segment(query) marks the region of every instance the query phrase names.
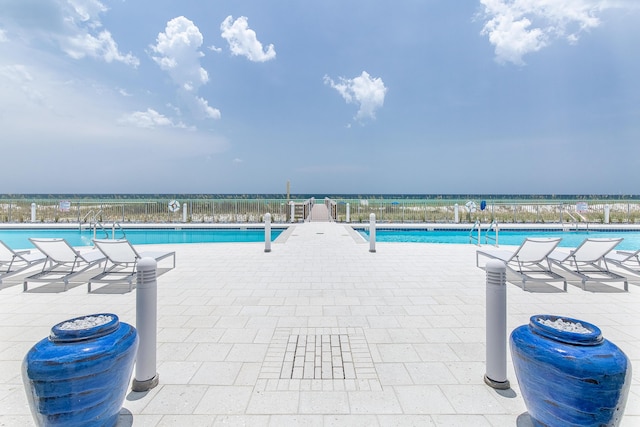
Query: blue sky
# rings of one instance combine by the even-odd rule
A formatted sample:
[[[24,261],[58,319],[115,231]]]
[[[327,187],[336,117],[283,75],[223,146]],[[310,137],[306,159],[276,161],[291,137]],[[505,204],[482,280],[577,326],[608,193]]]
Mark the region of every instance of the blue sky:
[[[292,193],[406,193],[639,194],[637,174],[640,163],[640,3],[635,0],[503,0],[303,1],[99,0],[0,0],[0,193],[284,193],[289,180]]]

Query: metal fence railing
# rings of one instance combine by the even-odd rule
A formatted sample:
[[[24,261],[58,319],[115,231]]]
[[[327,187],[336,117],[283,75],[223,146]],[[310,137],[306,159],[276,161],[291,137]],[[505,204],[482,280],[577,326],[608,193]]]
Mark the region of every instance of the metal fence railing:
[[[346,222],[348,208],[350,222],[368,222],[370,213],[375,213],[377,221],[389,223],[452,223],[456,221],[456,210],[458,222],[472,224],[479,219],[483,224],[495,221],[502,223],[604,223],[608,215],[608,222],[614,224],[640,224],[640,200],[564,200],[560,201],[536,200],[489,200],[481,211],[479,207],[470,210],[465,206],[468,200],[406,199],[345,199],[333,198],[329,203],[334,219],[339,222]],[[33,221],[44,223],[81,223],[93,220],[105,223],[116,222],[121,223],[263,223],[264,213],[270,213],[274,223],[284,223],[290,219],[290,201],[303,204],[304,200],[270,199],[180,199],[178,205],[169,206],[170,199],[78,199],[60,200],[54,199],[0,198],[0,223],[28,223]]]

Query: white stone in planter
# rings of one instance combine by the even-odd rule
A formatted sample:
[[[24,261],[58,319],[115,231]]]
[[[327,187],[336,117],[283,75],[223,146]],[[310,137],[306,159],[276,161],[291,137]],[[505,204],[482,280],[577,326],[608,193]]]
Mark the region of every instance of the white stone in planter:
[[[566,321],[563,319],[559,318],[554,321],[547,319],[538,319],[539,322],[544,325],[563,331],[584,334],[592,333],[590,332],[592,331],[586,328],[580,323],[575,323],[570,321]]]
[[[89,316],[77,319],[72,321],[66,322],[60,325],[60,329],[65,330],[79,330],[86,329],[102,325],[109,322],[114,318],[111,316],[100,315],[98,316]]]

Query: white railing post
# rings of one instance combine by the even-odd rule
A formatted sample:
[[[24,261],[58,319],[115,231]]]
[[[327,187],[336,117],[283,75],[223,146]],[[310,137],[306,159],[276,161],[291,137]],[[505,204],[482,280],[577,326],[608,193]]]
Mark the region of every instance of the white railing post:
[[[454,223],[459,223],[459,205],[456,203],[454,206]]]
[[[608,204],[607,203],[604,207],[604,222],[605,224],[609,224],[610,220],[610,205]]]
[[[506,264],[499,260],[491,260],[486,263],[486,373],[484,377],[485,383],[491,387],[499,390],[510,389],[510,384],[506,375],[507,363],[507,339],[506,322],[507,318],[506,307],[507,303],[506,296]]]
[[[369,252],[373,252],[372,253],[376,252],[376,220],[375,213],[371,213],[370,216],[370,225],[369,229],[370,233],[369,232],[370,247]]]
[[[136,360],[135,375],[132,385],[132,390],[136,392],[148,391],[158,385],[159,377],[156,368],[157,322],[157,262],[152,258],[147,257],[140,260],[137,264],[136,307],[136,327],[139,338],[139,343]]]
[[[292,201],[289,202],[290,206],[290,222],[293,223],[295,222],[295,203]]]
[[[350,223],[350,205],[348,202],[346,205],[346,223]]]
[[[34,223],[36,222],[36,203],[31,203],[31,222]]]
[[[264,252],[270,252],[271,250],[271,215],[270,213],[266,213],[264,217],[265,226],[265,247]]]
[[[183,220],[182,218],[183,223],[186,223],[187,221],[187,202],[183,203]]]

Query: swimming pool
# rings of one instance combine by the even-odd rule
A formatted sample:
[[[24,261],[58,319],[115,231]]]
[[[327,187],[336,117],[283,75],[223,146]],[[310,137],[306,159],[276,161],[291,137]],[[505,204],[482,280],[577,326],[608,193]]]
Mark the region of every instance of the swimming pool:
[[[536,238],[562,237],[559,246],[568,247],[577,247],[586,237],[601,238],[617,238],[621,237],[624,239],[615,249],[634,250],[640,248],[640,231],[599,231],[595,230],[581,231],[540,230],[499,230],[498,240],[500,245],[520,245],[526,237]],[[429,243],[469,244],[469,230],[452,230],[438,229],[434,230],[416,229],[392,229],[376,228],[376,242],[396,242]],[[359,229],[358,231],[365,239],[369,240],[369,229]],[[493,240],[486,241],[484,230],[481,234],[481,244],[494,244]]]
[[[263,228],[130,228],[126,228],[124,237],[121,230],[116,230],[115,237],[119,238],[126,237],[133,245],[149,244],[215,243],[250,242],[264,242],[265,233]],[[93,237],[93,231],[67,228],[6,228],[0,230],[0,239],[11,248],[18,249],[33,248],[29,238],[64,238],[73,246],[91,246]],[[285,228],[271,228],[271,241],[275,240]],[[111,229],[108,236],[99,229],[96,233],[96,238],[111,238]]]

